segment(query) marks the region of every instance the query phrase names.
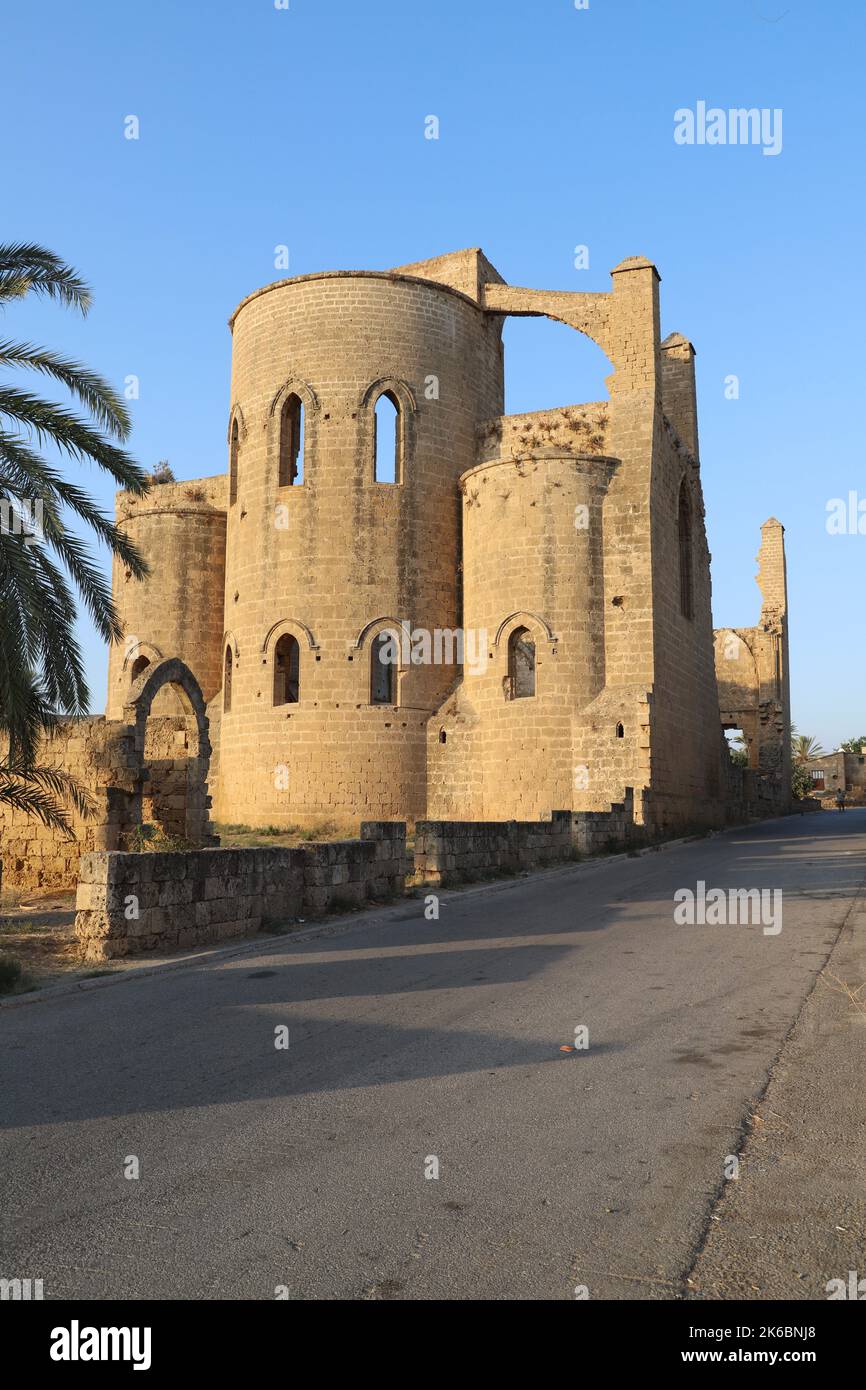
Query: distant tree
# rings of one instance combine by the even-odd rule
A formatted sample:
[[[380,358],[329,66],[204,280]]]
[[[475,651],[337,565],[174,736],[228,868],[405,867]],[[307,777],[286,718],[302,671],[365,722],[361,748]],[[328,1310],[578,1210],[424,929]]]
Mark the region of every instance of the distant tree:
[[[842,742],[840,746],[843,751],[853,753],[860,753],[862,746],[866,745],[866,733],[858,738],[853,738]]]
[[[749,767],[749,748],[748,741],[743,731],[737,731],[734,737],[727,740],[727,748],[733,766]]]
[[[792,734],[792,755],[795,763],[804,764],[814,759],[826,756],[825,751],[817,740],[810,736],[799,734]]]
[[[792,767],[791,780],[792,793],[795,799],[802,799],[810,795],[812,791],[812,780],[808,770],[804,765],[795,762]]]

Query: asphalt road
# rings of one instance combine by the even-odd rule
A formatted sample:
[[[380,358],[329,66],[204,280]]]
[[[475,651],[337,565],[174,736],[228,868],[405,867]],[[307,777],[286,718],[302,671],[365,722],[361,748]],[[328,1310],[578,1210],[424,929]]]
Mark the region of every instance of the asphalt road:
[[[0,1013],[0,1277],[43,1278],[46,1298],[273,1298],[281,1286],[292,1299],[571,1299],[582,1285],[592,1298],[681,1298],[723,1188],[725,1159],[738,1151],[755,1105],[863,885],[866,810],[791,818],[653,854],[567,869],[443,897],[439,921],[425,921],[421,900],[249,951]],[[673,893],[699,880],[709,886],[781,889],[783,930],[770,936],[758,925],[677,925]],[[562,1053],[580,1025],[589,1029],[589,1049]],[[280,1027],[288,1028],[289,1048],[274,1046]],[[139,1178],[125,1177],[131,1156],[139,1161]]]

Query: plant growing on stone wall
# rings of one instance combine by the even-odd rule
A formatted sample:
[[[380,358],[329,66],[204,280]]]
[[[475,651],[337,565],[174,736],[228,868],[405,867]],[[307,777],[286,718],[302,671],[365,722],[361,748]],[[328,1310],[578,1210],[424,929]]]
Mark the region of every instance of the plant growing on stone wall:
[[[190,851],[195,847],[183,837],[166,832],[162,826],[145,822],[122,836],[123,847],[126,852],[135,853],[174,853]]]
[[[122,631],[109,586],[81,540],[68,526],[67,513],[72,513],[139,579],[147,573],[145,564],[127,537],[101,513],[88,494],[36,451],[46,444],[74,463],[93,462],[127,490],[141,496],[149,488],[143,470],[114,441],[127,437],[131,422],[123,400],[105,380],[81,364],[46,348],[10,340],[0,341],[0,366],[35,371],[64,387],[83,408],[83,414],[10,383],[0,383],[0,730],[9,741],[0,761],[0,799],[63,829],[70,824],[60,798],[70,798],[83,815],[89,804],[70,779],[55,770],[35,766],[40,741],[60,714],[83,715],[90,705],[81,650],[74,631],[77,593],[106,642],[120,639]],[[91,292],[74,270],[41,245],[0,243],[0,307],[34,293],[86,314],[91,302]]]

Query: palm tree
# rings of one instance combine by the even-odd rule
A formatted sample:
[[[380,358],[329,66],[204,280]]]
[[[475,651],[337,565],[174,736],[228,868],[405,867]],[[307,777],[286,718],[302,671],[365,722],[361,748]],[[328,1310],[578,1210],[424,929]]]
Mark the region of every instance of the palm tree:
[[[0,757],[0,800],[68,831],[68,817],[57,797],[68,796],[79,811],[87,810],[87,797],[69,776],[56,769],[35,764],[40,740],[62,714],[80,716],[88,711],[89,696],[80,649],[74,635],[76,590],[101,636],[109,643],[123,635],[107,581],[91,559],[82,540],[67,527],[66,514],[79,518],[138,579],[147,574],[146,566],[129,540],[101,513],[88,495],[36,452],[47,443],[74,462],[94,461],[123,488],[140,495],[149,489],[145,472],[112,439],[125,440],[131,426],[127,408],[109,384],[79,363],[34,344],[0,340],[0,366],[31,369],[63,385],[84,408],[84,416],[15,385],[0,383],[0,733],[6,734],[5,751]],[[0,305],[34,293],[86,314],[92,299],[88,288],[73,269],[40,245],[0,243]]]
[[[803,764],[826,755],[825,751],[817,740],[810,736],[796,734],[792,726],[792,753],[795,763]]]

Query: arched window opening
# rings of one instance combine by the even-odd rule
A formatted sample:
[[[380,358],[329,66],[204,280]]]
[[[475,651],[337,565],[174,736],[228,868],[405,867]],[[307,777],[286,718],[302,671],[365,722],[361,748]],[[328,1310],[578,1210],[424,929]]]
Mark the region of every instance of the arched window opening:
[[[300,647],[296,638],[290,634],[285,634],[276,642],[274,664],[274,685],[273,704],[276,706],[299,703]]]
[[[568,325],[548,318],[514,316],[506,318],[503,327],[505,394],[505,412],[510,415],[559,409],[573,402],[603,402],[609,397],[606,379],[613,370],[613,364],[596,342]],[[565,438],[570,438],[579,446],[591,432],[570,428],[567,419],[562,426]],[[579,421],[582,406],[572,407],[572,420]]]
[[[508,668],[510,699],[533,697],[536,692],[536,652],[535,643],[528,629],[520,626],[510,636],[508,646]]]
[[[133,683],[138,679],[151,663],[149,658],[144,655],[139,655],[133,662],[131,670],[131,683]]]
[[[623,723],[618,723],[616,727],[616,737],[620,739],[624,738],[625,733]]]
[[[282,408],[280,420],[279,451],[279,486],[301,485],[304,481],[304,408],[303,403],[297,394],[292,393],[287,398]]]
[[[439,743],[443,745],[447,743],[447,734],[446,730],[442,729],[439,733]]]
[[[694,617],[692,515],[686,480],[684,479],[680,487],[678,514],[678,534],[680,605],[682,615],[689,620]]]
[[[229,506],[233,505],[237,502],[238,488],[239,433],[238,423],[236,418],[232,424],[230,448],[229,497]]]
[[[392,484],[402,483],[400,438],[401,426],[401,415],[399,403],[391,392],[387,391],[382,393],[376,401],[374,417],[375,451],[375,468],[374,479],[377,483]]]
[[[371,703],[375,705],[395,705],[397,685],[397,642],[393,633],[386,631],[378,635],[373,641],[371,651]]]
[[[226,713],[231,711],[232,693],[233,658],[230,646],[225,648],[224,669],[223,698],[223,708]]]

